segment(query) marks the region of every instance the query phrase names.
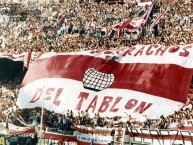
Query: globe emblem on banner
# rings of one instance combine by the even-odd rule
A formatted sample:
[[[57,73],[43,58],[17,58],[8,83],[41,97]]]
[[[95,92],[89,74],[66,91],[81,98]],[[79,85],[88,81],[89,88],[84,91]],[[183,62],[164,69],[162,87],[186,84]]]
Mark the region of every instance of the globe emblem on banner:
[[[114,75],[117,71],[116,67],[113,64],[118,57],[112,56],[114,57],[108,56],[107,55],[105,61],[100,65],[103,65],[100,69],[96,67],[96,68],[93,67],[86,70],[86,71],[83,78],[83,87],[90,90],[99,91],[103,90],[111,86],[115,79],[115,75]],[[103,72],[103,68],[107,68],[105,67],[109,67],[108,74],[107,72]]]

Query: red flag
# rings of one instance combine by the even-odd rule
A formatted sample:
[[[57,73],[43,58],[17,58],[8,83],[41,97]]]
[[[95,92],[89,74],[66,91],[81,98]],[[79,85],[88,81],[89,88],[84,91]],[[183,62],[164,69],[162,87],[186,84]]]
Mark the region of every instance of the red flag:
[[[120,23],[116,24],[113,27],[112,25],[113,30],[118,31],[120,32],[118,36],[120,37],[122,33],[122,30],[125,29],[129,32],[135,32],[140,30],[140,28],[144,26],[147,21],[152,10],[154,5],[154,2],[152,2],[152,3],[149,7],[148,11],[144,14],[142,18],[138,19],[135,20],[135,19],[128,18],[128,19]]]

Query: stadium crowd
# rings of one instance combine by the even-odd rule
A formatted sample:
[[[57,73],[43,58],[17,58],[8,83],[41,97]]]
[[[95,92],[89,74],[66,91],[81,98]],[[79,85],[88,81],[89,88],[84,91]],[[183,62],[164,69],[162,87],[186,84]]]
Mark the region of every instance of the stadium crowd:
[[[154,6],[149,18],[144,26],[136,33],[131,33],[129,38],[121,31],[122,35],[119,37],[116,30],[113,29],[113,25],[122,22],[128,18],[133,18],[140,17],[144,11],[148,9],[149,6],[139,6],[139,1],[128,0],[123,4],[110,4],[103,2],[99,3],[90,1],[83,0],[81,1],[75,1],[59,3],[41,4],[36,3],[36,5],[28,4],[23,6],[32,9],[41,9],[41,15],[33,16],[27,16],[25,20],[15,19],[11,19],[7,16],[3,16],[1,28],[1,38],[0,53],[20,53],[29,51],[36,52],[46,52],[50,51],[61,52],[70,52],[88,50],[109,50],[117,48],[120,46],[133,46],[137,44],[152,44],[175,45],[191,44],[193,41],[192,31],[193,33],[193,4],[190,0],[182,1],[157,0]],[[192,93],[193,86],[191,85],[187,103],[186,106],[179,111],[167,117],[161,116],[156,120],[150,120],[144,116],[144,117],[141,121],[135,120],[130,114],[124,118],[118,116],[111,118],[105,118],[100,116],[100,114],[96,114],[94,118],[90,118],[89,114],[86,110],[79,112],[79,116],[74,116],[73,110],[69,110],[64,114],[58,114],[45,110],[44,117],[44,126],[52,128],[56,128],[60,130],[74,130],[73,124],[89,126],[112,127],[117,125],[121,125],[129,127],[139,126],[141,127],[155,129],[153,128],[164,129],[182,127],[186,120],[193,119],[192,97],[193,91]],[[30,123],[35,122],[40,123],[41,112],[40,109],[26,109],[22,110],[18,109],[16,103],[19,85],[12,85],[2,86],[1,91],[0,103],[1,117],[16,124],[21,124],[17,119],[18,115],[21,115],[26,122]],[[163,17],[152,27],[150,27],[151,25],[162,12],[165,12]]]
[[[132,1],[125,2],[124,4],[89,3],[86,1],[71,1],[73,2],[58,4],[44,4],[28,5],[29,9],[41,9],[41,15],[31,16],[32,15],[26,16],[25,20],[21,21],[18,19],[9,20],[9,17],[1,18],[4,24],[1,28],[1,51],[19,53],[26,51],[42,52],[49,51],[65,52],[97,49],[102,50],[107,50],[115,48],[119,46],[132,46],[138,44],[162,44],[166,45],[189,44],[193,41],[191,33],[192,31],[192,3],[187,1],[187,2],[156,1],[153,9],[144,27],[138,32],[129,34],[129,38],[124,38],[125,34],[118,37],[112,26],[129,18],[140,18],[148,6],[139,6],[138,2]],[[163,17],[151,28],[150,26],[162,12],[167,11]]]

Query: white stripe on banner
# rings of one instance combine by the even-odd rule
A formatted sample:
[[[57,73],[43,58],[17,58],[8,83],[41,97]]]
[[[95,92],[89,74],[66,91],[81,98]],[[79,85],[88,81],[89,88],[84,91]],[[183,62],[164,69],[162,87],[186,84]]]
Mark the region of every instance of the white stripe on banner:
[[[107,116],[112,117],[118,114],[121,116],[125,116],[125,112],[132,115],[132,117],[140,119],[143,115],[145,113],[148,117],[153,119],[159,116],[164,115],[164,116],[171,115],[175,111],[180,109],[184,104],[179,102],[166,99],[161,97],[157,97],[148,94],[130,90],[112,89],[107,89],[100,92],[96,92],[84,89],[82,83],[80,82],[68,79],[60,79],[56,78],[52,79],[47,78],[43,79],[37,80],[24,87],[20,89],[20,92],[17,104],[20,109],[27,108],[33,108],[42,106],[42,101],[44,101],[44,107],[48,110],[63,114],[66,113],[67,109],[75,111],[75,115],[77,115],[77,111],[82,110],[88,110],[92,117],[94,117],[94,113],[99,112],[102,117]],[[45,89],[43,87],[46,83],[47,85]]]
[[[56,55],[80,55],[91,56],[105,59],[107,55],[110,56],[116,56],[119,58],[116,61],[120,63],[146,63],[150,64],[154,63],[159,64],[174,64],[179,65],[186,68],[193,68],[193,45],[191,44],[187,45],[175,46],[165,46],[157,44],[152,44],[154,45],[137,45],[133,47],[127,48],[129,47],[123,47],[114,49],[110,51],[109,50],[107,51],[101,52],[97,50],[80,52],[60,53],[58,54],[54,52],[47,53],[42,55],[39,59],[42,59],[49,58]]]
[[[78,145],[91,145],[91,141],[92,142],[97,145],[105,145],[109,143],[111,143],[112,139],[112,136],[102,136],[96,135],[84,134],[78,133],[77,135],[77,139]]]

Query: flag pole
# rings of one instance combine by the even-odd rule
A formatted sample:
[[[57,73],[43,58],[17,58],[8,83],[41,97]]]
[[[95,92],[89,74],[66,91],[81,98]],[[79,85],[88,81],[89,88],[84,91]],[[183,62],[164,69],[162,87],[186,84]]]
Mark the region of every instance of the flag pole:
[[[40,144],[39,145],[43,144],[42,143],[42,130],[43,122],[44,108],[44,97],[42,97],[42,104],[41,108],[42,106],[41,115],[40,128]],[[45,89],[45,85],[43,88],[44,89],[43,92]]]

